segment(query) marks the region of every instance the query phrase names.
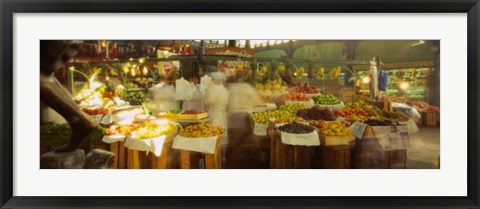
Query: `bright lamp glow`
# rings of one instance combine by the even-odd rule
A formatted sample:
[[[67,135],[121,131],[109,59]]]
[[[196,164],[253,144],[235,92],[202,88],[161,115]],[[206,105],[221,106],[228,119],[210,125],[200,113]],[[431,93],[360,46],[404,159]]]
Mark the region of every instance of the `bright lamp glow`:
[[[403,83],[400,83],[399,87],[401,88],[399,89],[405,90],[409,88],[409,84],[406,82],[402,82]]]
[[[370,77],[366,76],[367,77],[363,77],[362,80],[363,83],[366,84],[370,83]]]

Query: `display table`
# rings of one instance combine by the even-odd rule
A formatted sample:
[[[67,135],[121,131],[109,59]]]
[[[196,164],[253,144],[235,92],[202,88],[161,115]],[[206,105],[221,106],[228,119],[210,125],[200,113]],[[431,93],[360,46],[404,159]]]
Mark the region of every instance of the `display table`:
[[[307,169],[311,168],[311,157],[313,150],[316,146],[290,145],[282,143],[281,132],[273,128],[269,128],[270,144],[270,168],[277,169]]]
[[[185,138],[175,138],[172,147],[179,150],[180,154],[180,169],[189,169],[193,168],[193,164],[191,160],[193,158],[192,155],[197,155],[201,152],[201,156],[200,156],[205,164],[204,167],[206,169],[221,169],[222,167],[221,162],[222,164],[221,149],[221,143],[223,135],[217,137],[212,151],[201,151],[202,149],[209,150],[208,145],[206,146],[208,142],[196,145],[189,146],[185,140]],[[194,140],[191,142],[199,141],[195,138],[190,138],[190,140]],[[198,168],[202,168],[203,166],[199,164]],[[193,148],[191,149],[187,147]]]
[[[320,149],[322,165],[321,168],[328,169],[349,169],[351,166],[350,160],[351,156],[351,150],[354,145],[355,137],[351,136],[326,136],[320,135],[321,144]]]

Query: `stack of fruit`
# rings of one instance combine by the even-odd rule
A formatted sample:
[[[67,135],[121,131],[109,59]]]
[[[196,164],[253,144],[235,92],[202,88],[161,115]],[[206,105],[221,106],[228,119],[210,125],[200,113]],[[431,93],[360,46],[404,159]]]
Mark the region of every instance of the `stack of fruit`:
[[[322,124],[321,127],[320,132],[326,136],[346,136],[351,135],[350,130],[346,127],[344,123],[337,121],[333,121],[335,122],[327,122]]]
[[[331,94],[327,94],[329,95],[317,95],[312,97],[313,101],[314,99],[315,104],[324,105],[336,105],[341,103],[339,99],[333,95]]]
[[[307,105],[299,103],[295,104],[291,104],[285,105],[281,105],[279,108],[280,111],[286,111],[290,113],[291,114],[296,114],[297,111],[301,109],[308,109],[309,107]]]
[[[167,135],[172,133],[176,130],[176,126],[170,123],[166,120],[157,120],[153,121],[147,121],[144,123],[137,129],[131,133],[132,138],[139,139],[145,139],[158,137],[163,135]]]
[[[147,97],[146,93],[142,90],[127,90],[122,93],[121,98],[129,102],[134,105],[138,105],[146,101]]]
[[[357,100],[349,102],[346,103],[345,106],[346,109],[360,109],[369,110],[374,108],[370,103],[368,100],[364,99],[361,99]]]
[[[179,131],[179,135],[183,137],[194,138],[202,138],[207,137],[218,136],[222,135],[225,131],[224,127],[212,125],[205,123],[198,123],[200,124],[191,125],[184,128]]]
[[[368,117],[368,115],[366,111],[362,109],[341,109],[339,110],[335,110],[335,114],[340,117],[342,117],[348,120],[353,121],[359,121],[366,120]]]
[[[304,134],[313,132],[314,130],[311,126],[300,123],[292,122],[294,123],[290,123],[280,126],[279,129],[280,131],[289,133],[298,134]]]
[[[315,106],[309,109],[302,109],[297,111],[296,115],[306,120],[318,120],[335,121],[337,117],[336,116],[332,111],[325,109],[319,109],[321,108]]]
[[[406,103],[413,106],[419,111],[430,112],[439,112],[439,108],[434,106],[432,106],[424,102],[418,101],[410,101]]]
[[[270,111],[253,113],[252,115],[252,119],[253,119],[255,123],[264,124],[266,124],[269,120],[270,119],[275,118],[275,122],[277,123],[281,123],[292,122],[296,121],[296,117],[294,116],[290,113],[286,111],[276,110],[272,111]]]
[[[309,120],[309,125],[320,129],[325,122],[324,120],[311,120],[310,122]]]
[[[390,120],[394,122],[405,122],[409,120],[410,118],[402,112],[395,112],[387,111],[383,111],[383,118]]]
[[[104,134],[108,136],[117,135],[121,135],[126,136],[128,135],[139,127],[137,124],[130,124],[126,125],[122,125],[112,126],[110,128],[103,130],[105,131]]]
[[[291,92],[296,92],[310,94],[317,94],[319,93],[319,89],[315,87],[311,86],[310,85],[307,81],[306,83],[302,84],[298,84],[291,87],[288,91]]]
[[[281,79],[276,79],[278,80],[268,80],[263,84],[259,83],[254,86],[259,94],[272,95],[279,95],[283,93],[287,88],[283,83]]]
[[[280,97],[281,100],[286,101],[310,101],[311,99],[312,98],[308,96],[304,93],[290,92],[288,92],[284,94]]]

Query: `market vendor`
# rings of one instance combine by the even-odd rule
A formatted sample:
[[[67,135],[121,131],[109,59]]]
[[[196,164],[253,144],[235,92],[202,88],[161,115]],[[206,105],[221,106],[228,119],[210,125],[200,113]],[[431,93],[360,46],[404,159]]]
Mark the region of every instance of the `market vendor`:
[[[176,109],[180,109],[179,104],[175,97],[175,88],[172,83],[168,78],[160,78],[160,83],[154,86],[150,89],[151,93],[152,93],[156,111],[162,112],[163,111],[167,111]]]
[[[189,110],[194,109],[200,111],[205,111],[205,106],[203,103],[204,96],[204,92],[200,90],[199,80],[200,82],[199,76],[193,75],[189,80],[192,85],[190,87],[191,95],[191,99],[185,100],[182,105],[182,110]]]
[[[253,133],[252,126],[250,122],[250,115],[253,111],[255,106],[262,104],[260,97],[255,89],[250,85],[240,79],[233,78],[231,83],[228,86],[230,96],[228,108],[228,118],[229,124],[228,132],[230,136],[226,154],[226,168],[256,168],[257,162],[250,157],[250,148],[253,138]]]
[[[225,74],[221,72],[216,72],[211,74],[212,80],[210,84],[206,90],[205,98],[204,99],[204,103],[208,112],[209,117],[212,118],[212,125],[218,125],[226,128],[224,129],[228,131],[227,115],[226,111],[229,97],[229,93],[227,89],[224,85],[226,78]],[[223,149],[227,145],[229,140],[226,132],[224,136],[223,135],[222,145]]]

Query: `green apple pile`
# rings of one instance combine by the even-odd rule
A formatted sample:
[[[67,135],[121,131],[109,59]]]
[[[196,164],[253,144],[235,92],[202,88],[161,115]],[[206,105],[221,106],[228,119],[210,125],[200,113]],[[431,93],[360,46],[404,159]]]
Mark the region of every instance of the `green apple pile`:
[[[315,104],[324,105],[333,105],[340,104],[340,100],[335,96],[331,94],[326,94],[328,95],[317,95],[312,97],[313,101],[314,99]]]

